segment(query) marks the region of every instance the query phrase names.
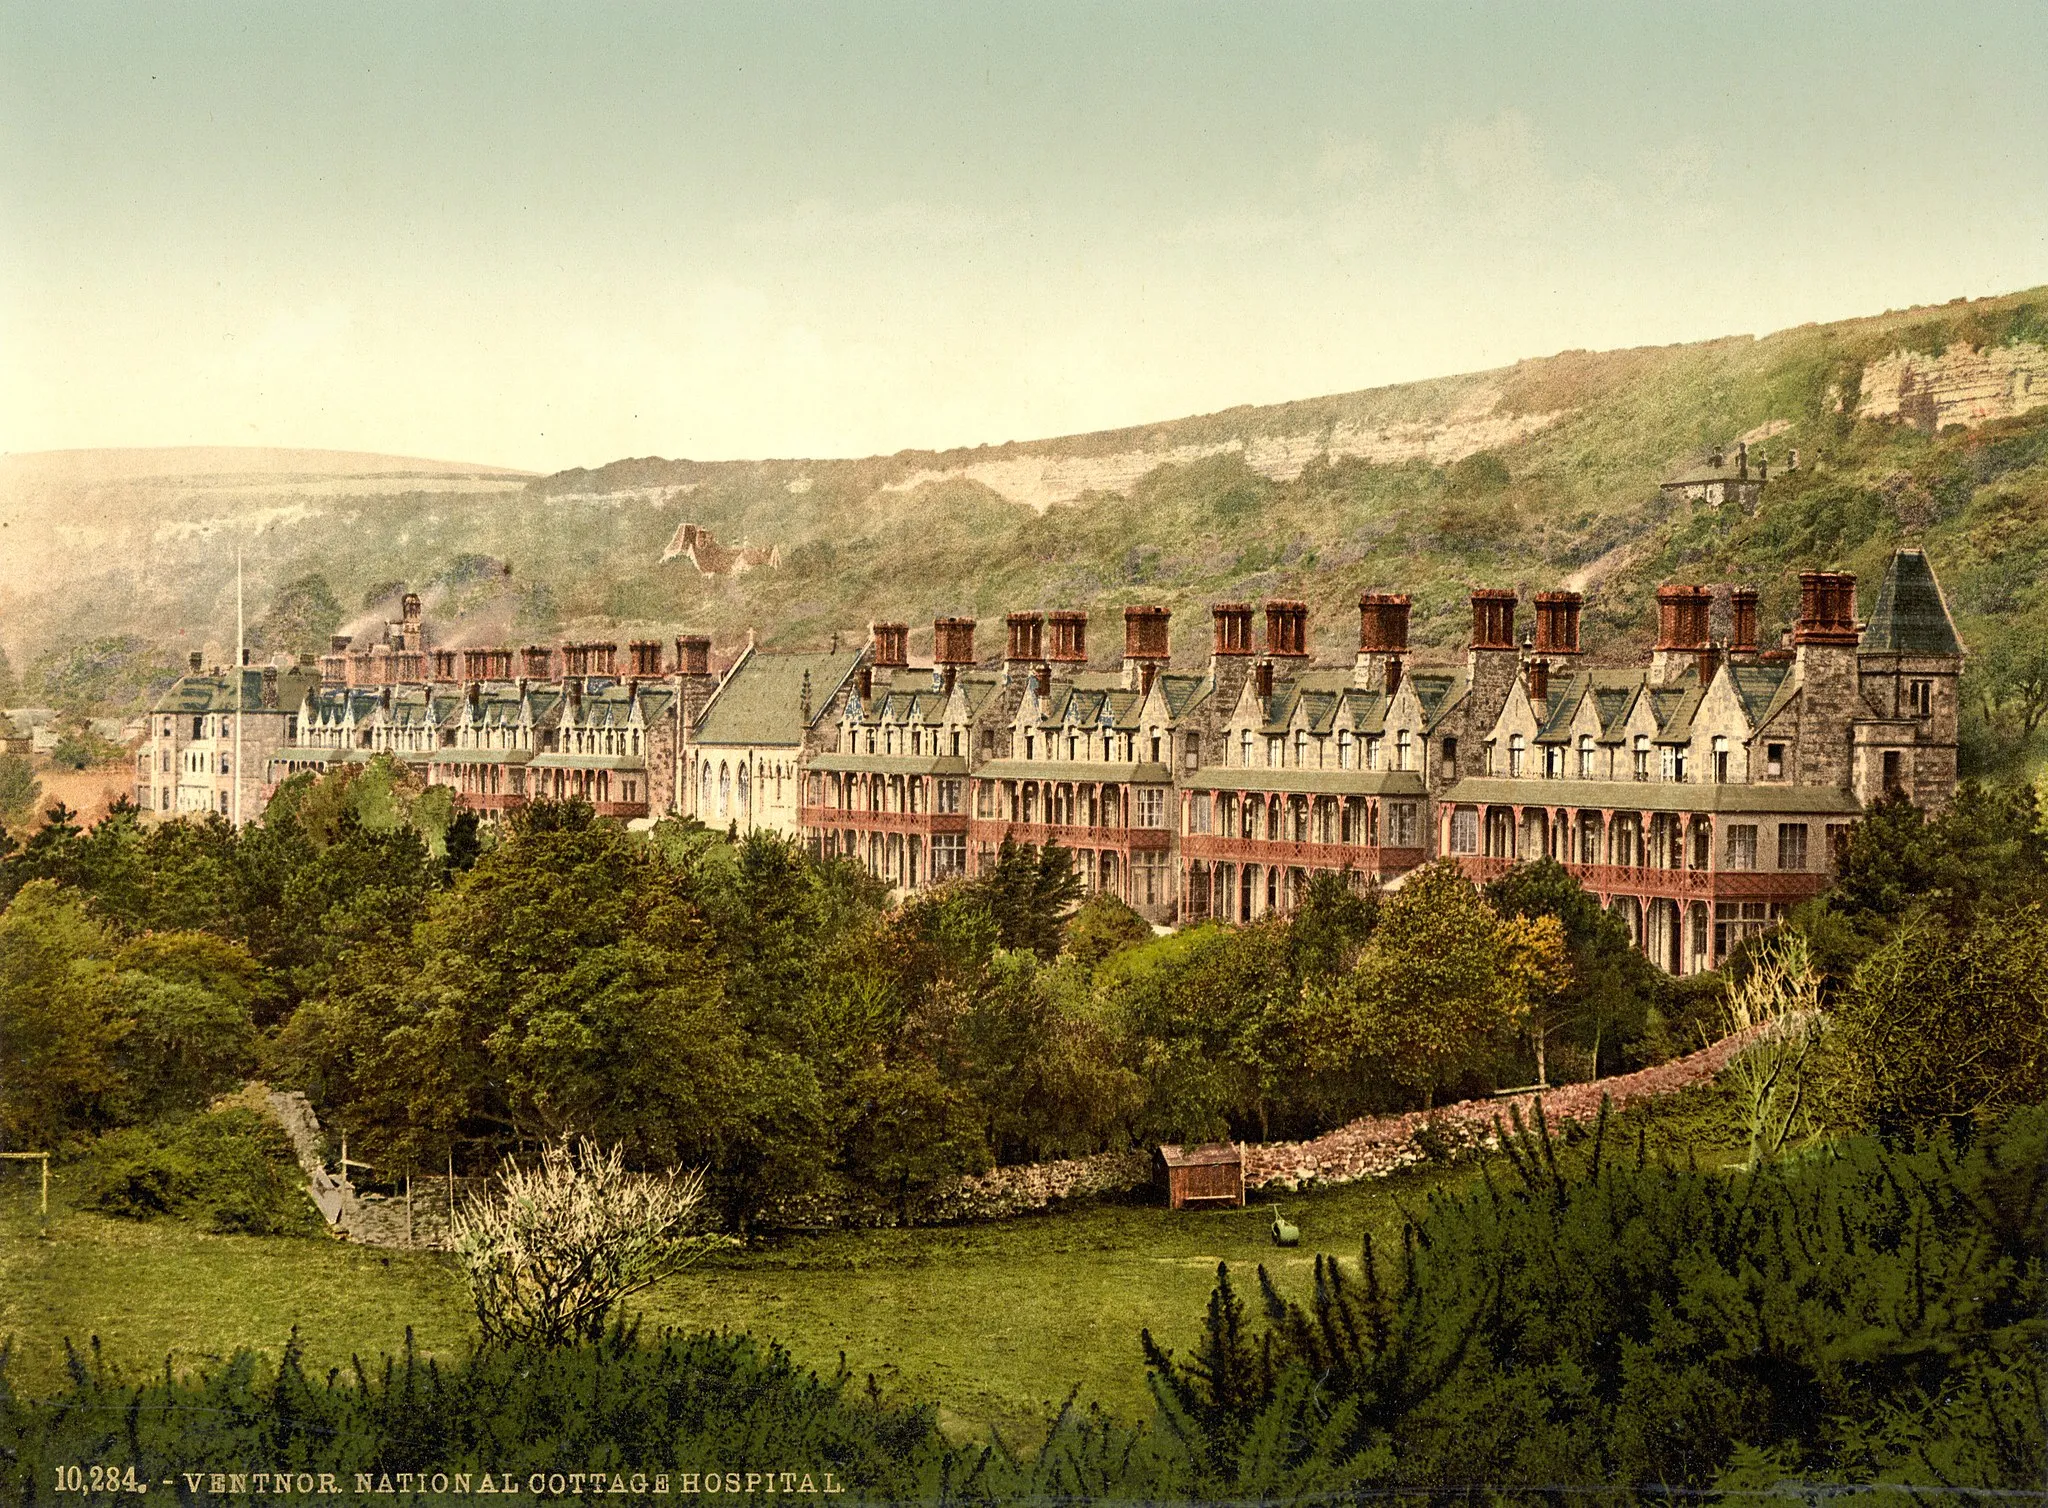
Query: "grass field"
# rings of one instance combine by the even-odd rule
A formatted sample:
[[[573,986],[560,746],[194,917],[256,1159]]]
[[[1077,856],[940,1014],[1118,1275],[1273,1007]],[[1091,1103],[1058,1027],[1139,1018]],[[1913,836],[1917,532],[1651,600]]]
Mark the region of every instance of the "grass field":
[[[1432,1191],[1477,1178],[1473,1165],[1429,1169],[1279,1200],[1303,1234],[1298,1249],[1276,1250],[1266,1234],[1275,1205],[1183,1215],[1148,1206],[1098,1204],[983,1226],[789,1236],[726,1255],[645,1295],[637,1309],[649,1324],[744,1330],[782,1342],[803,1362],[829,1372],[843,1355],[856,1376],[873,1375],[888,1393],[937,1402],[947,1431],[962,1438],[995,1427],[1026,1442],[1072,1389],[1132,1420],[1149,1411],[1137,1336],[1147,1326],[1164,1345],[1184,1348],[1197,1337],[1219,1259],[1252,1284],[1252,1267],[1264,1261],[1284,1290],[1303,1294],[1317,1252],[1356,1260],[1364,1232],[1397,1244],[1404,1213],[1420,1214]],[[462,1284],[449,1259],[433,1253],[386,1252],[318,1238],[215,1237],[171,1219],[139,1224],[75,1209],[65,1168],[53,1169],[51,1234],[38,1236],[33,1173],[0,1174],[0,1333],[14,1337],[10,1376],[26,1392],[48,1391],[61,1381],[65,1338],[84,1348],[95,1334],[122,1370],[200,1367],[246,1345],[275,1355],[296,1324],[313,1365],[324,1368],[399,1348],[408,1324],[427,1353],[458,1355],[474,1333]],[[1726,1118],[1713,1096],[1678,1096],[1655,1117],[1659,1151],[1718,1155],[1730,1145]]]

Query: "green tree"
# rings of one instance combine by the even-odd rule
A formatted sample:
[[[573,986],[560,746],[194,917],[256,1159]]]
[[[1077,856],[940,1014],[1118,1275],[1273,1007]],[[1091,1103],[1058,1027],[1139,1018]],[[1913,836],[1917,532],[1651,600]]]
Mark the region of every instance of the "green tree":
[[[1007,949],[1029,949],[1048,961],[1057,956],[1062,942],[1062,924],[1082,896],[1082,884],[1073,867],[1071,852],[1053,842],[1034,850],[1005,839],[993,870],[974,881],[972,886],[985,900],[997,924],[999,944]]]
[[[17,753],[0,754],[0,822],[10,826],[24,826],[34,817],[42,789],[29,760]]]
[[[1933,916],[1914,915],[1862,963],[1835,1000],[1821,1054],[1823,1090],[1830,1113],[1844,1123],[1888,1129],[1931,1122],[1958,1121],[1993,1110],[2048,1099],[2048,915],[2036,906],[1988,909],[1963,928],[1945,928]]]
[[[1561,863],[1549,858],[1517,865],[1484,886],[1484,897],[1498,915],[1528,918],[1553,917],[1561,924],[1570,964],[1569,977],[1554,997],[1540,1002],[1531,1017],[1532,1044],[1538,1053],[1538,1081],[1547,1081],[1546,1042],[1562,1040],[1590,1051],[1596,1075],[1607,1056],[1626,1062],[1629,1048],[1645,1035],[1659,984],[1658,972],[1633,944],[1621,919],[1603,907]]]
[[[114,1008],[111,995],[113,939],[107,928],[89,915],[81,899],[45,879],[24,884],[0,916],[0,1043],[5,1043],[6,1067],[0,1074],[0,1132],[10,1149],[50,1149],[83,1132],[115,1124],[121,1116],[128,1086],[114,1059],[130,1025]]]
[[[317,572],[295,578],[276,589],[264,617],[258,621],[250,638],[258,649],[299,654],[318,654],[326,649],[330,638],[343,623],[343,610],[325,576]]]
[[[1064,924],[1065,952],[1089,969],[1116,952],[1148,940],[1153,934],[1150,923],[1109,891],[1098,891],[1079,906]]]
[[[959,1174],[986,1170],[992,1161],[976,1108],[963,1093],[946,1085],[933,1065],[918,1058],[896,1064],[878,1063],[855,1073],[846,1085],[847,1124],[842,1146],[843,1168],[854,1181],[892,1196],[900,1219],[908,1224],[914,1197]]]

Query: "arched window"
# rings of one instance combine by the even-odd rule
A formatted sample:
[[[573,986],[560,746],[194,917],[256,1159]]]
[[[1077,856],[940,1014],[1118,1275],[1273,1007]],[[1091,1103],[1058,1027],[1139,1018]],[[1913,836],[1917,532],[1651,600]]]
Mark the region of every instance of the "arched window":
[[[744,761],[738,766],[737,781],[739,815],[744,818],[750,816],[750,806],[751,796],[749,766]]]
[[[722,761],[719,767],[718,815],[722,818],[728,816],[731,804],[731,780],[730,767]]]
[[[699,816],[705,816],[711,814],[713,797],[711,768],[707,760],[702,764],[700,772],[700,787]]]

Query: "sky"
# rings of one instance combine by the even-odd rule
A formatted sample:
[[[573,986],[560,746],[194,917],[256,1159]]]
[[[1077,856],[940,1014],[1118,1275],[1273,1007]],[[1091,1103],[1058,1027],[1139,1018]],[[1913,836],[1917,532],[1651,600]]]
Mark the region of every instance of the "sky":
[[[1524,357],[1752,332],[2048,283],[2048,7],[2040,4],[1285,4],[814,6],[577,3],[127,4],[0,0],[0,452],[134,445],[322,446],[550,470],[648,454],[709,459],[861,455],[1081,432],[1502,365]]]

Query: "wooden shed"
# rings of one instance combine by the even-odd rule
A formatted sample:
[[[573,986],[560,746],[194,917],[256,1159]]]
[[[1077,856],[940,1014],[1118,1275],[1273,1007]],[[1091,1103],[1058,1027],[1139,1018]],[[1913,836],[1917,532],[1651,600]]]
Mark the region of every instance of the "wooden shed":
[[[1243,1207],[1246,1201],[1242,1154],[1232,1143],[1226,1142],[1193,1146],[1164,1144],[1158,1149],[1170,1209],[1226,1207]]]

